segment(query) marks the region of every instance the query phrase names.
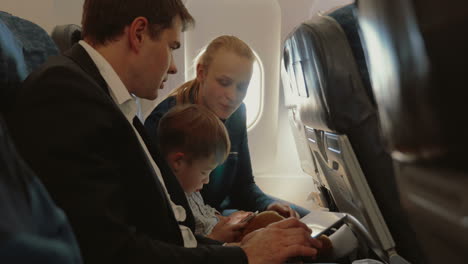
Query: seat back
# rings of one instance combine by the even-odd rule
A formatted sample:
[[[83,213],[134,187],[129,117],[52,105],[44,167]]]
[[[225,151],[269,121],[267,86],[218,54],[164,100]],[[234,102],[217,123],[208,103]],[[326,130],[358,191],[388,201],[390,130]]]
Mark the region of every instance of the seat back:
[[[0,18],[0,65],[1,69],[0,74],[0,111],[2,112],[6,109],[20,84],[26,77],[28,73],[27,67],[23,57],[23,52],[21,44],[14,36],[5,23]]]
[[[289,63],[289,49],[285,48],[282,57],[282,63],[280,64],[281,70],[281,81],[284,97],[284,102],[288,112],[288,118],[294,141],[299,158],[302,170],[313,178],[314,187],[318,190],[325,185],[322,180],[316,166],[314,158],[309,149],[304,129],[305,127],[299,117],[298,108],[304,100],[297,89],[297,85],[294,83],[295,79],[286,69],[289,65],[284,65]],[[330,204],[325,197],[322,196],[320,200],[321,206],[329,208]]]
[[[69,49],[80,40],[81,40],[81,27],[77,25],[73,24],[67,24],[65,25],[57,25],[53,30],[51,36],[53,40],[61,52],[63,52]]]
[[[13,101],[14,95],[17,89],[28,74],[44,63],[49,56],[58,55],[58,50],[46,31],[37,25],[31,22],[1,11],[0,12],[0,27],[2,39],[0,43],[0,62],[2,65],[2,71],[0,71],[0,80],[1,84],[0,95],[0,111],[5,111]]]
[[[79,247],[64,212],[56,206],[41,183],[22,158],[18,155],[3,119],[3,113],[8,110],[9,103],[14,102],[15,92],[29,73],[43,63],[49,55],[56,54],[57,50],[45,31],[35,24],[0,11],[0,217],[0,263],[57,263],[82,264]]]
[[[468,159],[466,152],[468,145],[468,118],[465,112],[468,93],[466,87],[467,65],[468,57],[466,49],[468,43],[465,34],[468,23],[468,9],[465,1],[457,0],[443,2],[432,0],[359,0],[360,23],[367,48],[372,83],[379,109],[383,131],[389,142],[389,148],[395,161],[402,202],[409,215],[427,259],[427,263],[466,263],[468,259],[468,206]]]
[[[4,12],[0,11],[0,18],[13,34],[21,46],[27,67],[28,72],[31,72],[44,63],[47,58],[54,55],[58,55],[58,49],[46,31],[39,26],[29,21]]]
[[[18,179],[14,172],[16,170],[13,165],[16,161],[15,157],[12,153],[12,144],[11,140],[7,135],[6,128],[0,114],[0,197],[0,210],[2,217],[2,221],[0,221],[0,233],[6,230],[19,231],[23,228],[23,222],[28,216],[27,212],[25,209],[29,207],[26,197],[25,183]],[[0,100],[0,106],[4,106],[12,92],[27,75],[26,65],[22,56],[21,46],[7,26],[0,19]]]
[[[374,251],[388,263],[396,251],[413,263],[423,263],[417,249],[417,243],[413,238],[413,232],[408,223],[406,216],[401,208],[390,156],[386,153],[381,140],[377,112],[370,86],[362,48],[359,40],[357,24],[354,14],[354,5],[350,5],[325,16],[317,16],[299,26],[286,41],[283,62],[291,86],[297,90],[302,99],[297,107],[300,119],[304,126],[304,132],[311,153],[315,160],[321,184],[330,191],[339,211],[349,213],[364,225],[375,242]]]

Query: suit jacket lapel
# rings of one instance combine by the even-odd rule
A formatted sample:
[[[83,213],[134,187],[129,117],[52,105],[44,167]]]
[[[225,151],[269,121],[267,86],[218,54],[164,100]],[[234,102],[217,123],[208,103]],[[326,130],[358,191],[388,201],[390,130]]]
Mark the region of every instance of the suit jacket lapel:
[[[101,75],[96,65],[84,48],[79,44],[75,44],[72,48],[64,53],[64,55],[72,60],[94,79],[105,92],[106,94],[110,95],[108,87],[106,82]]]

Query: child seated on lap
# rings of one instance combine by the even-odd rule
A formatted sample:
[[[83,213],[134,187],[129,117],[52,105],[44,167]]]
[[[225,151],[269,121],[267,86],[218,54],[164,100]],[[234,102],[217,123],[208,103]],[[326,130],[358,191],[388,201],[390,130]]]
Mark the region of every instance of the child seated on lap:
[[[158,131],[158,141],[161,152],[172,171],[177,178],[187,197],[188,202],[194,215],[196,225],[195,233],[223,242],[234,242],[239,240],[246,224],[239,221],[252,213],[241,211],[237,212],[228,217],[224,217],[215,209],[205,203],[199,191],[209,182],[209,176],[212,170],[225,161],[229,153],[230,147],[230,141],[225,127],[218,117],[203,106],[191,104],[176,106],[164,115],[159,124]]]

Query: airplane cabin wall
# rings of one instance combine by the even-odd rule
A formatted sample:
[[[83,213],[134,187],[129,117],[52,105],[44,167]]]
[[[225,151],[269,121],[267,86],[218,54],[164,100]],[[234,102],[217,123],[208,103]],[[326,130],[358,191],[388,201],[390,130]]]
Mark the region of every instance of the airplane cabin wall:
[[[54,27],[61,24],[74,24],[81,25],[81,20],[82,8],[84,0],[10,0],[1,0],[0,10],[31,21],[37,24],[43,28],[48,32],[51,33]]]
[[[280,94],[278,108],[278,126],[277,149],[276,157],[272,157],[275,161],[274,164],[269,171],[261,174],[256,174],[257,181],[262,183],[267,181],[260,178],[263,177],[283,178],[284,179],[293,177],[296,178],[307,178],[303,180],[307,182],[306,186],[312,186],[312,181],[308,182],[310,176],[306,175],[302,170],[300,165],[299,158],[296,148],[288,118],[288,110],[284,104],[284,96],[283,89],[280,83]],[[282,17],[281,26],[281,47],[280,54],[283,47],[283,44],[289,33],[298,25],[312,16],[311,9],[320,1],[302,0],[297,0],[293,1],[287,0],[278,0],[281,7],[281,13]],[[276,193],[280,190],[269,190],[268,187],[265,191],[272,193]],[[254,143],[250,142],[252,148]]]

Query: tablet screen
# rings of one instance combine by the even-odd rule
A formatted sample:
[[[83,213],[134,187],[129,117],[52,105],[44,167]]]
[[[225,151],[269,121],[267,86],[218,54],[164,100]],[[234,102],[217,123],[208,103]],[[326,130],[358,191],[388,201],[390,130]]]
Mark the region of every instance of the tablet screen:
[[[341,224],[346,216],[346,214],[333,212],[321,211],[315,210],[317,211],[313,211],[299,220],[304,223],[313,230],[311,236],[315,238],[318,237],[330,229],[337,226]]]

